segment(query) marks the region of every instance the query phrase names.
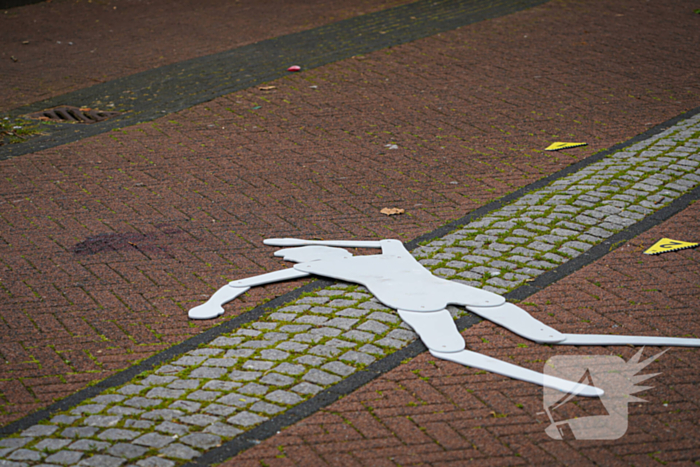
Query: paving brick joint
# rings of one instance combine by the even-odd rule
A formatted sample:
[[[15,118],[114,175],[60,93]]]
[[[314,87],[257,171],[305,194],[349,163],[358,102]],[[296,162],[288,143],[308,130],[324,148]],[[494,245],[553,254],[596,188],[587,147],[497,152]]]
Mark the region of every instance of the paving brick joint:
[[[12,110],[8,115],[15,117],[70,103],[81,106],[122,112],[122,116],[90,125],[53,125],[42,128],[43,136],[35,137],[24,143],[4,146],[0,151],[0,160],[45,149],[161,117],[225,95],[285,76],[287,67],[296,63],[303,63],[305,71],[351,57],[413,41],[470,24],[520,11],[546,2],[548,0],[458,0],[422,0],[305,31],[271,39],[219,53],[168,65],[121,78]]]
[[[293,289],[295,282],[254,289],[230,306],[228,316],[210,322],[188,323],[185,311],[227,280],[266,272],[282,266],[261,243],[262,235],[334,238],[414,238],[487,203],[698,105],[698,83],[688,79],[699,52],[696,46],[699,30],[683,6],[602,0],[596,4],[549,2],[538,7],[277,80],[275,91],[248,89],[155,121],[3,162],[2,245],[5,340],[0,345],[4,362],[0,387],[0,423],[4,424],[51,405],[51,410],[69,401],[93,395],[98,386],[85,387],[127,368],[134,374],[133,362],[150,357],[257,304]],[[550,142],[570,137],[589,145],[567,152],[542,152]],[[53,2],[39,5],[45,9],[96,7],[96,3]],[[391,205],[407,209],[402,216],[384,217],[378,210]],[[658,35],[667,24],[674,24],[678,34]]]
[[[339,283],[302,297],[155,369],[120,387],[113,388],[53,418],[0,441],[0,461],[4,467],[20,467],[42,464],[172,466],[189,462],[319,394],[368,365],[412,343],[417,336],[391,311],[376,300],[361,286]],[[700,179],[700,113],[647,139],[612,154],[517,200],[440,238],[427,242],[411,253],[436,275],[503,294],[582,254],[611,236],[633,225],[696,187]],[[467,314],[463,308],[449,307],[455,318]]]

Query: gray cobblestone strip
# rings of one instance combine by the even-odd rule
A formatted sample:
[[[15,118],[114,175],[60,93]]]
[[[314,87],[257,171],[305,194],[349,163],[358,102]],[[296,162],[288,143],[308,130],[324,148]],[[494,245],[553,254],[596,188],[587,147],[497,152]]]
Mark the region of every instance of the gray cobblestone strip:
[[[0,467],[23,467],[31,465],[52,465],[169,467],[193,460],[224,443],[303,402],[376,361],[412,343],[417,337],[393,310],[387,309],[360,286],[340,283],[307,295],[250,323],[121,386],[109,390],[49,420],[0,441]],[[644,218],[698,185],[700,178],[700,113],[648,139],[613,154],[450,233],[415,249],[412,253],[436,275],[503,294],[576,257],[607,238]],[[455,317],[465,313],[461,308],[449,307]]]
[[[509,205],[455,231],[441,239],[415,249],[412,253],[436,275],[500,293],[505,293],[579,255],[618,232],[638,222],[695,187],[700,180],[700,125],[700,116],[696,115],[677,125],[588,166],[541,189],[526,195]]]

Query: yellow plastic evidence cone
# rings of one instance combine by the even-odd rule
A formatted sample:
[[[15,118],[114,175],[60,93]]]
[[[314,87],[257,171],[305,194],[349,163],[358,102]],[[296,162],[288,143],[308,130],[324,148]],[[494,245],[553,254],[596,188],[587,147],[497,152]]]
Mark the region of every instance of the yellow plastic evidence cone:
[[[693,248],[699,245],[698,243],[687,242],[669,239],[670,238],[663,238],[652,246],[643,253],[645,254],[652,255],[656,255],[668,252],[676,251],[689,248]]]
[[[554,151],[573,148],[588,145],[584,142],[554,142],[544,150],[549,151]]]

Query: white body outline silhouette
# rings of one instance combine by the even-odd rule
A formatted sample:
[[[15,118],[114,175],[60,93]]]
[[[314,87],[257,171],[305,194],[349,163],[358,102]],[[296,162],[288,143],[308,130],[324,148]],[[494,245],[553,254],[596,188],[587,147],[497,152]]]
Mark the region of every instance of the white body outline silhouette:
[[[400,317],[414,329],[434,357],[450,361],[566,392],[591,397],[603,395],[603,391],[591,386],[547,375],[477,353],[466,350],[465,342],[446,308],[448,304],[461,305],[480,317],[498,324],[523,337],[538,343],[565,345],[636,345],[700,347],[700,339],[638,336],[592,335],[563,334],[535,319],[528,313],[497,294],[436,277],[415,260],[399,240],[361,241],[318,241],[286,238],[264,240],[265,245],[297,248],[288,248],[277,251],[275,255],[297,263],[291,268],[231,282],[214,293],[207,302],[191,309],[188,316],[192,319],[212,319],[224,313],[223,305],[241,295],[254,286],[308,276],[312,274],[361,284],[368,288],[380,302],[397,310]],[[382,254],[356,257],[340,247],[357,248],[381,248]]]

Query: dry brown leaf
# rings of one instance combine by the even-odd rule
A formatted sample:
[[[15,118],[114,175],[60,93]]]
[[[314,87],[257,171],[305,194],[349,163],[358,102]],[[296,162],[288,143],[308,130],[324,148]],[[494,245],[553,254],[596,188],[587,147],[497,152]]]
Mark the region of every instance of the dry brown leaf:
[[[276,89],[276,86],[269,85],[271,86],[260,86],[258,89],[262,91],[267,91],[271,90]]]
[[[402,214],[406,211],[404,209],[396,208],[384,208],[379,212],[388,216]]]

